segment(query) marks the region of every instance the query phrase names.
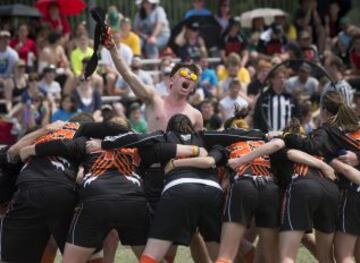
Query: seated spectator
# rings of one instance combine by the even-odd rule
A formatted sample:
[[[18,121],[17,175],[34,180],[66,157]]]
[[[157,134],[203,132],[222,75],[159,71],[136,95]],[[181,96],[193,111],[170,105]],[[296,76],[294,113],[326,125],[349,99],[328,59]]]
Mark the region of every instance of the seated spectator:
[[[53,114],[51,118],[51,122],[57,121],[59,120],[63,121],[67,121],[73,116],[78,113],[78,111],[76,107],[76,103],[74,99],[74,98],[69,95],[64,95],[61,99],[60,104],[60,108],[54,113]]]
[[[126,17],[121,20],[120,30],[121,34],[121,43],[125,44],[130,47],[134,55],[142,56],[141,55],[141,41],[139,36],[132,31],[131,23],[130,19]]]
[[[240,92],[242,88],[240,81],[236,80],[232,80],[229,85],[229,91],[227,96],[222,99],[219,103],[220,112],[222,120],[224,121],[228,119],[233,116],[235,111],[235,107],[239,107],[239,110],[245,110],[248,108],[248,104],[247,100],[240,95]]]
[[[275,24],[271,24],[273,25],[270,27],[261,34],[257,49],[257,50],[262,56],[263,57],[268,58],[276,54],[281,54],[285,53],[286,49],[287,40],[284,34],[282,27]]]
[[[76,48],[72,51],[70,55],[71,67],[74,73],[77,77],[81,75],[83,71],[83,62],[82,64],[83,59],[91,57],[94,51],[92,47],[89,46],[89,39],[86,33],[84,33],[77,38],[76,44]]]
[[[71,29],[66,16],[60,13],[59,7],[57,3],[55,2],[54,2],[48,5],[48,11],[47,15],[43,17],[43,21],[41,22],[49,24],[52,32],[56,32],[62,36],[63,36],[65,41],[69,40]]]
[[[37,49],[36,45],[34,41],[28,37],[29,33],[29,30],[27,25],[26,24],[22,24],[19,28],[17,37],[13,39],[10,41],[10,45],[18,54],[20,59],[24,60],[29,70],[31,70],[32,69],[35,63],[37,54]]]
[[[265,132],[272,131],[279,131],[286,127],[290,123],[291,119],[295,117],[299,117],[299,110],[298,103],[295,97],[286,91],[285,85],[285,81],[287,76],[287,69],[280,66],[276,71],[272,73],[270,80],[270,85],[259,97],[254,108],[253,125],[255,129],[259,129]]]
[[[8,31],[0,31],[0,87],[4,87],[9,78],[11,78],[14,72],[17,60],[19,59],[17,52],[9,46],[10,34]]]
[[[314,94],[318,92],[317,88],[319,83],[315,78],[311,76],[312,69],[310,65],[306,63],[303,63],[300,67],[297,73],[297,75],[290,78],[285,82],[286,88],[287,91],[292,94],[296,96],[299,95],[304,95],[308,98],[311,98]]]
[[[167,58],[163,58],[160,64],[160,72],[161,70],[160,78],[160,82],[156,83],[155,86],[155,91],[161,96],[166,96],[169,94],[169,90],[170,74],[174,64],[171,59]]]
[[[129,119],[130,127],[135,131],[139,133],[147,133],[148,129],[148,127],[147,123],[143,117],[142,115],[141,108],[139,103],[133,103],[129,108]]]
[[[118,73],[116,69],[110,53],[107,49],[103,47],[101,51],[101,56],[102,64],[104,68],[104,71],[106,83],[106,90],[109,96],[110,95],[114,95],[114,90],[116,81],[118,77]],[[121,34],[119,31],[115,31],[114,33],[113,31],[113,37],[116,44],[116,48],[117,48],[120,55],[128,65],[130,65],[132,60],[133,56],[132,50],[126,45],[121,43]]]
[[[55,82],[56,72],[56,68],[54,65],[50,65],[43,69],[42,78],[38,85],[41,92],[48,96],[50,100],[50,101],[55,102],[56,100],[60,100],[61,96],[61,88],[60,84],[56,81]]]
[[[208,100],[204,100],[200,105],[200,110],[202,114],[204,123],[204,127],[205,129],[210,131],[213,130],[217,130],[221,128],[223,123],[220,117],[215,113],[214,104],[212,101]]]
[[[6,104],[8,113],[11,109],[15,99],[17,99],[23,92],[26,88],[27,86],[28,76],[26,73],[26,65],[24,60],[21,59],[16,62],[16,66],[14,70],[14,75],[10,78],[8,79],[7,84],[8,85],[5,85],[4,93],[7,105]]]
[[[250,108],[252,109],[255,103],[257,98],[260,93],[262,88],[264,88],[265,82],[264,82],[270,71],[272,67],[271,63],[264,60],[260,60],[257,65],[256,68],[256,73],[255,77],[250,83],[247,88],[247,93],[249,100]]]
[[[143,70],[142,69],[142,61],[140,57],[138,56],[134,56],[131,63],[130,67],[131,67],[133,73],[137,75],[140,80],[146,85],[153,86],[153,82],[152,78],[149,73]],[[132,90],[129,87],[122,77],[119,77],[116,83],[115,87],[114,94],[119,95],[126,99],[130,99],[131,100],[136,99],[136,97]]]
[[[246,38],[243,33],[242,35],[240,21],[235,21],[230,24],[228,29],[226,33],[222,36],[220,48],[220,55],[222,60],[226,62],[226,57],[231,53],[235,53],[240,55],[241,57],[241,68],[245,67],[249,59],[249,53],[247,49],[248,43]]]
[[[169,22],[166,14],[164,9],[159,4],[159,0],[136,0],[136,4],[138,5],[139,9],[135,16],[135,20],[134,24],[135,32],[141,37],[142,41],[142,48],[145,52],[148,58],[158,58],[159,56],[160,50],[164,48],[167,44],[170,37],[170,31]]]
[[[185,13],[185,18],[188,18],[192,16],[201,16],[212,15],[211,11],[205,8],[205,1],[203,0],[192,0],[192,4],[194,8],[190,10]]]
[[[345,68],[340,58],[332,56],[327,60],[325,60],[325,67],[328,72],[334,81],[335,86],[329,81],[326,83],[322,92],[322,95],[326,93],[327,91],[335,89],[342,94],[346,103],[351,106],[351,105],[353,101],[353,94],[354,92],[351,86],[344,78],[344,72]]]
[[[122,18],[123,20],[123,15],[119,12],[116,6],[112,5],[108,7],[108,8],[106,16],[106,22],[113,30],[118,31],[120,30],[121,22]]]
[[[21,97],[21,103],[24,104],[30,104],[32,103],[32,99],[38,94],[40,93],[45,96],[46,95],[39,87],[39,77],[37,73],[30,73],[28,78],[27,83],[28,84],[25,90],[22,92]]]
[[[360,71],[360,35],[355,37],[354,36],[350,53],[350,57],[352,73],[354,75],[358,75],[359,77]]]
[[[64,94],[70,94],[74,84],[74,75],[70,68],[70,63],[67,57],[63,46],[61,43],[61,35],[55,32],[51,32],[48,37],[48,45],[41,50],[39,55],[38,72],[42,72],[44,68],[50,65],[54,65],[56,68],[56,76],[60,82],[60,78],[64,83],[63,86],[63,90]]]
[[[265,19],[262,17],[254,17],[251,22],[252,24],[251,30],[251,34],[257,33],[261,34],[266,28]]]
[[[92,76],[90,76],[87,80],[81,81],[80,82],[77,86],[75,90],[73,91],[72,96],[73,97],[78,109],[79,109],[83,112],[92,113],[95,115],[100,115],[101,103],[101,97],[97,90],[94,87]]]
[[[247,69],[241,67],[241,58],[238,54],[232,53],[227,57],[226,64],[226,68],[220,66],[217,73],[219,81],[221,81],[219,85],[220,87],[221,92],[225,93],[229,90],[229,85],[234,79],[238,79],[243,86],[246,87],[250,82],[250,75]],[[246,92],[245,95],[246,97]]]
[[[216,15],[215,16],[215,17],[221,26],[222,30],[220,31],[223,33],[227,30],[229,26],[233,21],[234,19],[232,15],[231,14],[230,5],[230,1],[228,0],[219,0],[218,6],[218,10]]]
[[[215,70],[209,67],[208,57],[204,54],[203,53],[197,62],[197,63],[201,68],[202,69],[202,73],[201,73],[198,85],[202,88],[204,92],[205,98],[211,98],[215,97],[215,98],[219,97],[218,82],[217,76]]]
[[[204,39],[200,36],[199,31],[200,26],[198,22],[194,22],[185,26],[175,40],[176,45],[179,47],[177,51],[177,56],[181,58],[182,61],[193,61],[199,58],[201,53],[207,54],[206,47]]]
[[[303,58],[307,60],[315,62],[319,61],[319,56],[318,51],[316,45],[312,44],[312,38],[309,32],[307,31],[302,31],[299,36],[299,45],[301,49],[303,54]]]

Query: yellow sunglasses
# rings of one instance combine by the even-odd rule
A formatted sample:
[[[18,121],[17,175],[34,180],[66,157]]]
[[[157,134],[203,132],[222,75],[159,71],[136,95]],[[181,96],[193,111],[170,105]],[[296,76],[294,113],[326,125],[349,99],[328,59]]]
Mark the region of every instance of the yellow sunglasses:
[[[195,74],[185,69],[184,69],[179,72],[180,76],[181,76],[190,80],[195,81],[198,79],[198,76]]]

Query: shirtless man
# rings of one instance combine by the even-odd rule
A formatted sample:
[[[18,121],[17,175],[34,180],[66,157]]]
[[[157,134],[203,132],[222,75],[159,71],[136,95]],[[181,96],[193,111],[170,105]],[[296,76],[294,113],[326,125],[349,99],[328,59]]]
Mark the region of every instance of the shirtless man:
[[[166,130],[167,124],[170,118],[177,113],[181,113],[189,117],[193,124],[195,129],[199,130],[203,129],[203,121],[202,114],[196,109],[189,104],[187,100],[190,94],[192,94],[196,87],[196,82],[200,73],[198,67],[193,64],[179,64],[175,65],[170,74],[169,91],[169,95],[162,97],[157,94],[154,87],[145,85],[138,78],[120,56],[112,38],[107,38],[104,43],[105,47],[109,50],[113,61],[117,70],[132,90],[136,96],[144,102],[146,106],[146,115],[148,123],[148,127],[150,132],[157,130]],[[155,168],[148,171],[144,178],[144,187],[146,192],[148,192],[148,199],[152,207],[155,208],[160,196],[162,189],[163,175],[159,168]],[[206,250],[204,242],[197,235],[196,242],[192,242],[192,255],[196,263],[208,262],[209,257]]]

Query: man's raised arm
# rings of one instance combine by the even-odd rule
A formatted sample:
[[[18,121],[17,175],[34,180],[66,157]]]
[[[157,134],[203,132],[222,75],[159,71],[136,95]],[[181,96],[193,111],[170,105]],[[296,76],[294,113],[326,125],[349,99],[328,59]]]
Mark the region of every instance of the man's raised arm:
[[[110,52],[113,61],[117,70],[123,78],[128,84],[136,96],[140,99],[146,103],[152,103],[155,95],[155,90],[151,87],[146,85],[132,72],[130,68],[121,57],[119,54],[114,41],[111,36],[104,41],[104,45]]]

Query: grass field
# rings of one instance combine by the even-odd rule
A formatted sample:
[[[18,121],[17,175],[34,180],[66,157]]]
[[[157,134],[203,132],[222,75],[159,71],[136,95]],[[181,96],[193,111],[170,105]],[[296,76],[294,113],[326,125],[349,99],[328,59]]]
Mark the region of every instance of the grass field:
[[[117,252],[115,263],[137,263],[137,261],[131,250],[128,248],[120,247]],[[189,249],[185,247],[180,247],[178,250],[177,255],[175,261],[175,263],[193,263],[192,259],[191,258]],[[309,253],[306,249],[302,248],[301,248],[297,259],[297,263],[309,263],[316,262],[316,261]],[[56,260],[56,263],[60,263],[61,262],[61,258],[59,255]]]

